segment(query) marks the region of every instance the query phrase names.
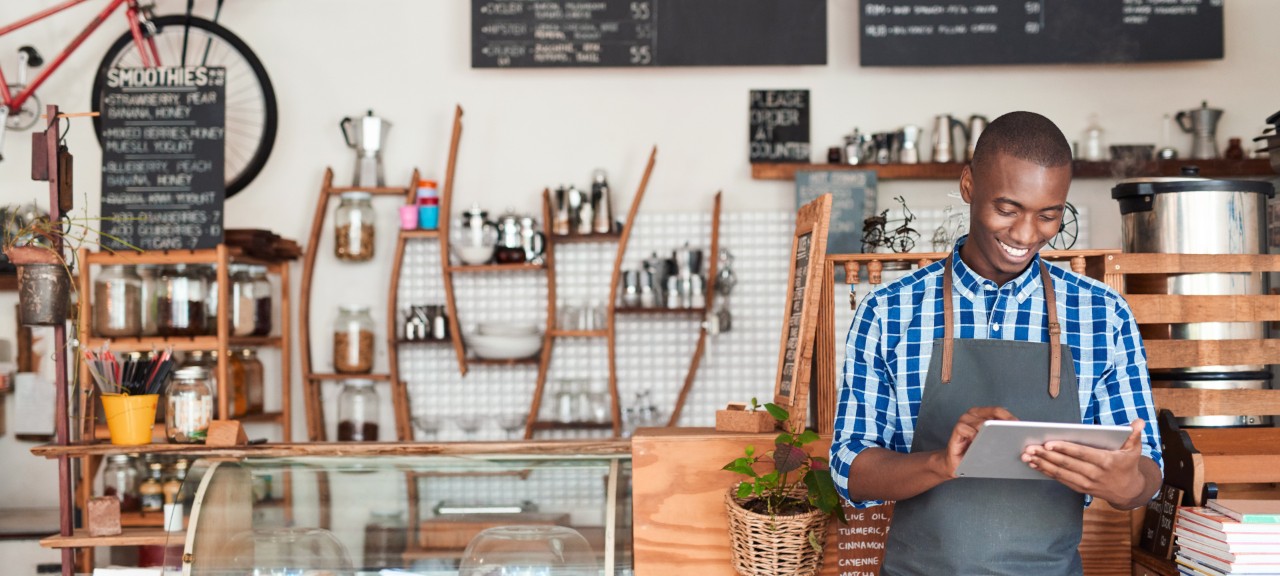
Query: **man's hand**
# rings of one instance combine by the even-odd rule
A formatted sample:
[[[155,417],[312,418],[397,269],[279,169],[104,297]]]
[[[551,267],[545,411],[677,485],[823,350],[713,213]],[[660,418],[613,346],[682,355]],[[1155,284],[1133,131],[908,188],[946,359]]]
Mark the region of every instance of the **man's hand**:
[[[1148,490],[1150,473],[1144,473],[1142,461],[1147,459],[1142,456],[1142,437],[1145,421],[1138,419],[1131,423],[1132,433],[1118,450],[1103,450],[1068,442],[1052,441],[1042,446],[1028,446],[1021,459],[1034,469],[1075,491],[1103,499],[1118,509],[1129,509],[1141,504],[1154,493],[1159,481],[1158,467],[1150,462],[1155,471],[1155,486]]]
[[[1018,420],[1015,416],[1003,407],[976,407],[969,410],[959,418],[954,428],[944,451],[943,476],[948,479],[956,477],[956,470],[983,423],[989,420]]]

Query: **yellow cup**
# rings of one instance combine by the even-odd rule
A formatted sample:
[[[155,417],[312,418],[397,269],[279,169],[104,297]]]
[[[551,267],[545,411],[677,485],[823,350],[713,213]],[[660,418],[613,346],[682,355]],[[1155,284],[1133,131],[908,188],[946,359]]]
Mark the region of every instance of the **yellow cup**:
[[[102,394],[101,398],[103,405],[112,444],[119,445],[145,445],[151,442],[154,423],[158,400],[157,394],[138,395],[114,394]]]

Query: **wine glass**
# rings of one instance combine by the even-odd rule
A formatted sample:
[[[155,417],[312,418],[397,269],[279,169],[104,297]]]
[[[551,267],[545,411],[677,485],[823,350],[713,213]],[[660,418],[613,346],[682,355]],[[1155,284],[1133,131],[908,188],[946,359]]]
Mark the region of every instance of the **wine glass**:
[[[434,439],[440,428],[441,422],[439,417],[431,415],[422,415],[413,417],[413,424],[422,434],[425,439]]]
[[[517,412],[512,413],[505,413],[497,415],[497,420],[499,427],[507,433],[509,438],[514,439],[518,438],[520,432],[525,426],[527,418],[527,413]]]
[[[480,430],[483,421],[481,416],[477,414],[459,414],[454,417],[454,421],[457,427],[468,437],[475,435]]]

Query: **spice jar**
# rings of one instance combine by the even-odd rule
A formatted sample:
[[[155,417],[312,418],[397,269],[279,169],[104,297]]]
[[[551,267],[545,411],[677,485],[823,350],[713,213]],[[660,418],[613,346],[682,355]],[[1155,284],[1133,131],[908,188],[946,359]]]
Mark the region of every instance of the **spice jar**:
[[[233,336],[243,337],[252,335],[256,327],[257,304],[256,297],[256,285],[247,268],[242,266],[232,266],[232,271],[230,277],[230,299],[228,310],[230,317],[230,331]]]
[[[257,356],[256,350],[251,348],[239,350],[237,361],[243,371],[245,402],[246,406],[244,414],[255,414],[264,412],[264,381],[265,373],[263,365]]]
[[[174,464],[169,474],[164,480],[162,484],[162,491],[165,503],[170,504],[177,503],[182,485],[185,480],[189,464],[186,459],[178,459]]]
[[[109,337],[135,337],[140,335],[142,318],[141,305],[142,279],[132,267],[121,265],[104,266],[104,270],[94,279],[93,299],[94,313],[93,317],[94,331],[98,336]]]
[[[140,336],[147,337],[158,335],[157,314],[157,299],[158,267],[151,265],[140,265],[135,268],[141,280],[140,299]]]
[[[147,466],[147,476],[139,486],[138,490],[140,499],[141,508],[142,512],[161,512],[164,504],[162,477],[163,467],[160,462],[149,462]]]
[[[341,195],[335,218],[335,254],[338,259],[355,262],[372,260],[374,253],[375,227],[375,216],[371,201],[371,194],[364,192],[348,192]]]
[[[339,308],[339,313],[334,330],[334,370],[339,373],[369,373],[373,368],[374,338],[375,325],[368,307],[350,307],[344,306]]]
[[[159,274],[157,288],[157,325],[158,333],[163,336],[192,336],[205,335],[207,328],[206,298],[208,291],[208,284],[205,277],[198,268],[184,265],[163,268]]]
[[[407,546],[407,525],[401,512],[397,510],[373,510],[365,527],[364,566],[368,569],[397,568],[402,565],[402,558]]]
[[[116,496],[120,501],[121,512],[138,512],[141,507],[138,491],[139,474],[131,456],[122,454],[110,456],[106,465],[103,470],[103,496]]]
[[[338,424],[337,441],[353,441],[374,442],[378,441],[378,416],[379,404],[377,394],[373,387],[373,381],[364,379],[352,379],[343,381],[343,387],[338,400]]]
[[[272,285],[267,276],[267,268],[263,266],[252,266],[250,270],[250,276],[253,281],[253,293],[256,307],[255,314],[255,323],[252,336],[268,336],[272,330],[273,298],[272,299],[273,290]]]
[[[215,266],[194,266],[200,275],[204,277],[208,290],[206,301],[206,312],[205,335],[216,335],[219,329],[218,316],[220,294],[217,270]]]
[[[166,433],[170,442],[179,443],[203,443],[213,414],[213,396],[210,390],[210,372],[203,367],[193,366],[180,369],[175,372],[166,392],[166,414],[165,423]]]
[[[232,351],[228,358],[228,390],[230,400],[228,406],[229,418],[237,418],[247,413],[248,406],[247,399],[247,382],[245,370],[238,351]]]

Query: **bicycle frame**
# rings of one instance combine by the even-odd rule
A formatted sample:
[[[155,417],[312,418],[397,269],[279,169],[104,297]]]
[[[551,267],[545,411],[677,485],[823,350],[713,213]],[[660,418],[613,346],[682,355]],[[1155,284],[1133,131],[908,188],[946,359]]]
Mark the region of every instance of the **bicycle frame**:
[[[0,104],[4,109],[0,114],[18,110],[44,82],[106,19],[110,14],[122,5],[126,6],[125,14],[134,43],[141,55],[144,66],[158,66],[160,62],[154,39],[143,34],[140,24],[141,20],[138,0],[111,0],[108,6],[96,15],[92,21],[58,55],[55,59],[42,70],[30,84],[16,94],[11,94],[2,70],[0,70]],[[54,6],[11,24],[0,28],[0,37],[38,21],[90,0],[67,0],[61,4]],[[0,124],[0,134],[4,130]]]

